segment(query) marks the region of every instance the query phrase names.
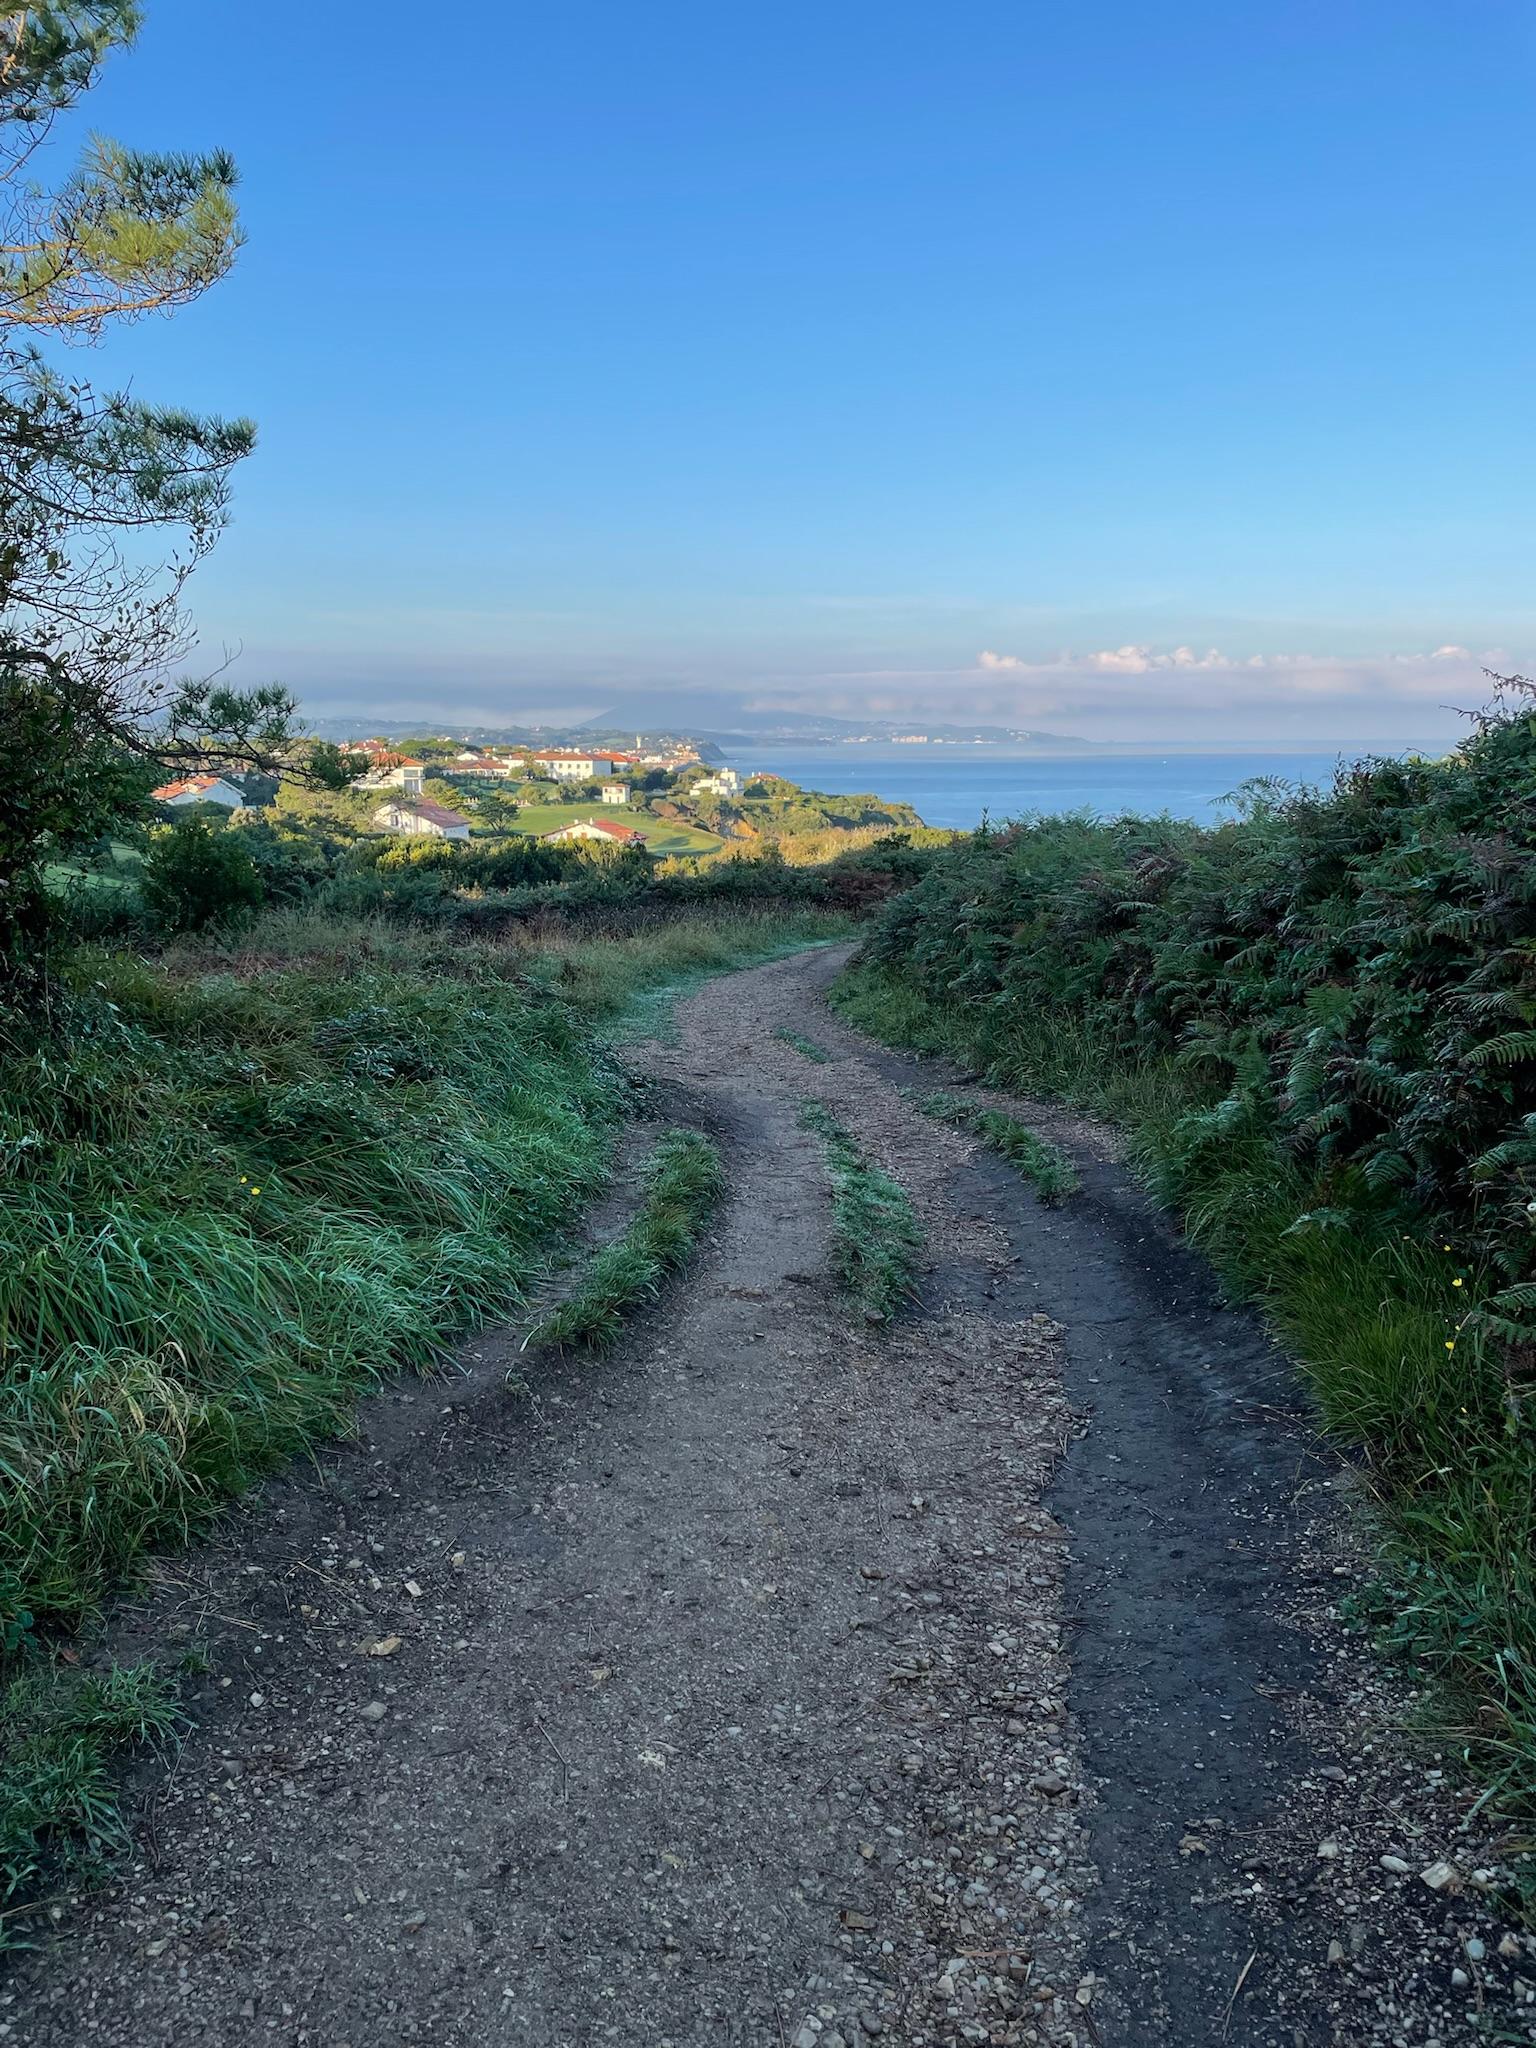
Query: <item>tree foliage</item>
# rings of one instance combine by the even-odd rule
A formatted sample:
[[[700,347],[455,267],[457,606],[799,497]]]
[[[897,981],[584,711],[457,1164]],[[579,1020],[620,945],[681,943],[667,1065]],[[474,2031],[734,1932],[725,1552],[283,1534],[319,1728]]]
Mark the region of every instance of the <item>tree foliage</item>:
[[[249,422],[205,417],[94,389],[43,358],[42,339],[91,340],[111,324],[185,306],[227,273],[240,243],[229,157],[149,154],[97,137],[51,190],[35,174],[55,145],[54,127],[94,84],[107,57],[133,41],[140,15],[132,0],[79,0],[50,7],[0,0],[0,752],[28,769],[0,793],[0,958],[12,969],[41,932],[43,861],[99,834],[104,819],[145,784],[136,762],[159,773],[212,761],[267,766],[286,742],[292,702],[278,689],[244,692],[176,675],[190,642],[178,602],[185,578],[216,539],[226,519],[230,472],[254,445]]]

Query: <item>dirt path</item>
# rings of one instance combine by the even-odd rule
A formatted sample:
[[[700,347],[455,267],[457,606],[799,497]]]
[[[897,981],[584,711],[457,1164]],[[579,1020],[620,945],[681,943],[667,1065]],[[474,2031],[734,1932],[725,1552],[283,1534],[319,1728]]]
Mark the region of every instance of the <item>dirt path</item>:
[[[445,2043],[862,2048],[862,2043],[1416,2043],[1536,2039],[1536,1964],[1488,1912],[1447,1782],[1359,1732],[1380,1701],[1330,1613],[1351,1556],[1340,1544],[1333,1472],[1309,1448],[1286,1370],[1144,1206],[1092,1132],[1065,1131],[1085,1164],[1085,1193],[1059,1211],[897,1092],[909,1069],[836,1025],[820,1001],[837,959],[823,952],[716,981],[680,1009],[678,1044],[632,1048],[672,1115],[711,1127],[729,1158],[733,1194],[690,1277],[609,1362],[525,1360],[510,1335],[478,1341],[461,1380],[403,1387],[367,1406],[360,1439],[264,1491],[221,1544],[165,1568],[155,1598],[120,1623],[118,1649],[207,1643],[193,1733],[169,1782],[145,1774],[136,1863],[123,1885],[58,1909],[58,1933],[2,1994],[0,2040],[33,2043]],[[909,1193],[925,1223],[928,1267],[920,1309],[888,1333],[852,1321],[831,1277],[821,1148],[797,1123],[803,1098],[820,1097]],[[789,1025],[836,1055],[816,1065],[773,1035]],[[1443,1856],[1458,1868],[1439,1892],[1417,1874]]]

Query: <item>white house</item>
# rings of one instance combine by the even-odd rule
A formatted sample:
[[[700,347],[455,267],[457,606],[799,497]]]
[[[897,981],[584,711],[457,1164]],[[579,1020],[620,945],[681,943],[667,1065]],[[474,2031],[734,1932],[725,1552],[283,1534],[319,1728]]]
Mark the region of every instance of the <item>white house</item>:
[[[630,789],[628,784],[620,781],[604,782],[601,792],[602,800],[607,805],[624,805],[630,801]]]
[[[353,782],[352,787],[361,790],[400,788],[410,795],[420,796],[425,772],[422,762],[399,756],[387,756],[376,763],[367,774]]]
[[[181,807],[202,803],[214,803],[234,811],[244,809],[244,797],[240,791],[220,777],[208,772],[173,781],[151,792],[154,800],[172,807]]]
[[[551,748],[538,751],[530,758],[534,770],[557,781],[572,782],[589,781],[601,774],[610,774],[619,758],[607,751],[588,753],[573,749]]]
[[[693,785],[694,793],[711,793],[731,797],[739,795],[742,787],[740,775],[733,769],[725,767],[714,771]]]
[[[570,750],[544,749],[533,755],[532,764],[535,771],[557,781],[570,782],[591,780],[597,772],[598,764],[594,757]]]
[[[578,820],[541,836],[543,843],[555,844],[591,841],[611,845],[637,845],[643,847],[645,843],[643,834],[632,828],[610,820]]]
[[[373,823],[384,831],[464,841],[470,838],[469,822],[458,813],[418,795],[407,795],[386,802],[373,812]]]

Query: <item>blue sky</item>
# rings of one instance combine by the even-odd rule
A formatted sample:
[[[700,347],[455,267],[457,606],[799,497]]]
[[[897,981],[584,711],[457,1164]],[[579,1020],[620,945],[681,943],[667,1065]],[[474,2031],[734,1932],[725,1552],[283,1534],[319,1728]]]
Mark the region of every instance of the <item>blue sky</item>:
[[[241,162],[248,243],[235,277],[196,308],[109,341],[94,372],[156,397],[254,415],[262,443],[239,477],[236,523],[194,587],[205,648],[239,647],[242,679],[288,681],[312,709],[472,715],[594,711],[650,684],[744,691],[750,701],[1014,720],[1107,737],[1309,745],[1428,743],[1455,730],[1442,703],[1475,701],[1482,658],[1517,664],[1532,650],[1532,6],[1489,0],[1467,10],[1409,0],[1037,4],[1037,0],[777,0],[773,7],[573,0],[528,7],[333,3],[283,20],[245,0],[148,0],[146,33],[88,103],[88,123],[145,146],[228,146]]]

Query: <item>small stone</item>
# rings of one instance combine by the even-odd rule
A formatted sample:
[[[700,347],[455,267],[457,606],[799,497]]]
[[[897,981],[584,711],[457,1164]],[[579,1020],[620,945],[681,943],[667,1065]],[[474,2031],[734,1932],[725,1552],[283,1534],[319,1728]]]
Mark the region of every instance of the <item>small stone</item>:
[[[1379,1865],[1382,1870],[1394,1875],[1409,1875],[1410,1867],[1406,1860],[1397,1855],[1388,1853],[1379,1857]]]
[[[844,2036],[834,2029],[828,2029],[819,2038],[819,2048],[847,2048]]]
[[[1319,1844],[1316,1853],[1319,1860],[1335,1860],[1341,1855],[1340,1844],[1335,1840],[1330,1839]]]
[[[384,1701],[373,1700],[364,1705],[361,1710],[362,1717],[366,1720],[376,1723],[382,1721],[388,1711]]]
[[[1469,1937],[1465,1944],[1465,1952],[1470,1961],[1477,1962],[1483,1961],[1486,1955],[1486,1945],[1479,1937]]]
[[[1498,1954],[1506,1960],[1514,1960],[1520,1958],[1523,1952],[1518,1938],[1511,1934],[1506,1933],[1501,1939],[1498,1945]]]
[[[254,1708],[259,1708],[265,1705],[265,1695],[258,1691],[250,1694],[249,1699],[249,1704]]]
[[[1068,1790],[1067,1781],[1054,1771],[1045,1771],[1030,1777],[1029,1784],[1031,1788],[1053,1798],[1061,1796]]]
[[[1348,1783],[1347,1774],[1344,1769],[1336,1765],[1331,1765],[1320,1768],[1319,1776],[1328,1781],[1338,1783]]]
[[[884,2031],[884,2023],[877,2013],[870,2011],[859,2014],[859,2024],[863,2032],[872,2037],[879,2037]]]
[[[1447,1861],[1442,1860],[1434,1863],[1420,1872],[1421,1881],[1432,1890],[1438,1892],[1456,1885],[1458,1874],[1455,1866]]]
[[[402,1638],[397,1635],[391,1635],[376,1640],[367,1647],[366,1654],[373,1658],[388,1658],[397,1653],[402,1646]]]
[[[799,2029],[794,2038],[793,2048],[818,2048],[819,2036],[818,2031],[808,2022]]]
[[[449,1562],[452,1569],[457,1572],[463,1571],[467,1565],[467,1553],[461,1550],[451,1554]]]
[[[1470,1986],[1471,1979],[1466,1971],[1460,1967],[1452,1968],[1450,1981],[1453,1989],[1464,1990]]]
[[[418,1909],[406,1917],[401,1923],[404,1931],[411,1932],[417,1931],[425,1925],[428,1917],[425,1910]]]
[[[937,1979],[936,1988],[940,1996],[947,1998],[953,1997],[955,1992],[955,1982],[953,1977],[946,1971]]]
[[[1331,1965],[1338,1965],[1344,1962],[1346,1953],[1343,1943],[1335,1937],[1329,1943],[1327,1953],[1327,1962]]]
[[[416,1600],[424,1597],[421,1585],[415,1579],[405,1581],[404,1589],[407,1594]]]

